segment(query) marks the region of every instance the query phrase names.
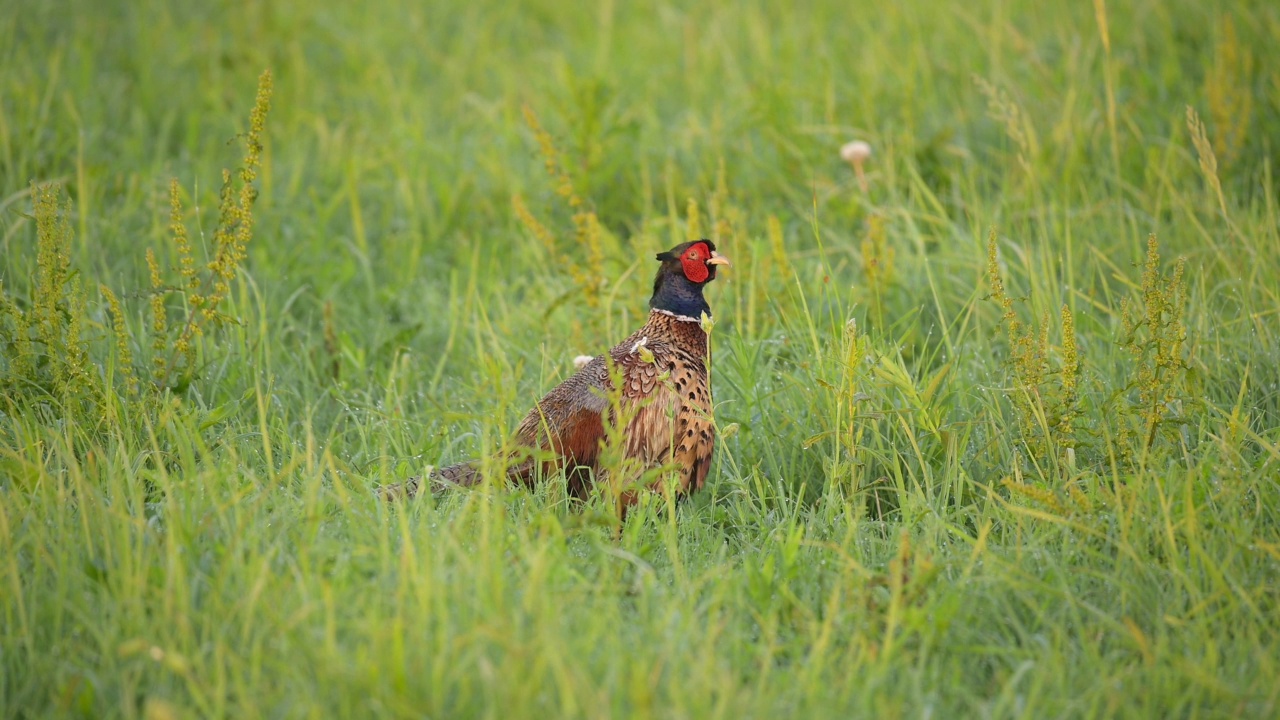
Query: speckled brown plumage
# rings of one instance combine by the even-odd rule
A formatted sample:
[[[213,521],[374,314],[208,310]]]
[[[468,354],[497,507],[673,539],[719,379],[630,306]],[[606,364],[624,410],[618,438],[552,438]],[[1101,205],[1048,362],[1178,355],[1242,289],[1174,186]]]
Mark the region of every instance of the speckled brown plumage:
[[[708,311],[701,289],[715,277],[716,266],[727,263],[708,240],[685,244],[657,257],[664,262],[656,277],[650,312],[646,324],[608,352],[621,373],[620,416],[629,419],[624,431],[623,451],[638,471],[672,465],[677,473],[677,491],[682,495],[702,488],[709,472],[715,436],[709,369],[710,362],[709,339],[698,319]],[[555,457],[538,463],[527,457],[508,466],[508,480],[528,484],[564,469],[573,495],[584,498],[598,474],[598,462],[605,435],[604,417],[613,418],[608,398],[612,386],[605,356],[596,357],[537,402],[517,428],[514,439],[521,448],[545,451],[534,455]],[[429,477],[432,490],[477,484],[481,478],[477,463],[465,463],[436,470]],[[417,478],[381,490],[387,499],[413,495],[420,489],[421,479]],[[624,505],[634,501],[635,494],[627,491],[622,498]]]

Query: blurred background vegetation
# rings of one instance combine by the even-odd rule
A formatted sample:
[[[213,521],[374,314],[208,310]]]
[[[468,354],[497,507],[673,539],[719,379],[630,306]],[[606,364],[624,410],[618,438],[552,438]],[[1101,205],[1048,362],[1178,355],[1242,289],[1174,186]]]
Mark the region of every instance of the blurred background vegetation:
[[[566,3],[81,2],[17,0],[0,8],[0,382],[0,647],[0,714],[122,715],[746,716],[759,714],[1274,715],[1280,439],[1280,182],[1280,11],[1271,2],[905,2],[867,7],[832,2]],[[654,251],[705,235],[735,262],[711,290],[719,446],[710,489],[677,509],[655,495],[616,542],[594,507],[572,509],[558,487],[533,494],[492,489],[388,511],[366,491],[439,463],[492,454],[534,397],[643,321]],[[855,137],[871,144],[864,190],[838,148]],[[265,126],[256,134],[249,113],[264,69],[274,81]]]

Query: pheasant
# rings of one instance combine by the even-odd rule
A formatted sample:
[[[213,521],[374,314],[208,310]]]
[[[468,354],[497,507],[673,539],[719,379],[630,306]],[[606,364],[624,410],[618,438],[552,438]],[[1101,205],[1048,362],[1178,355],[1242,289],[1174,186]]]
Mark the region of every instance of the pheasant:
[[[623,454],[643,470],[667,466],[675,468],[679,496],[702,488],[710,468],[715,432],[711,418],[712,398],[709,376],[709,339],[701,321],[712,314],[702,291],[716,276],[717,268],[730,262],[716,251],[714,242],[705,239],[684,243],[655,256],[661,263],[655,277],[646,324],[607,352],[621,375],[620,410],[625,421]],[[515,445],[535,453],[508,458],[507,480],[528,486],[563,469],[571,495],[584,499],[599,474],[598,464],[605,436],[605,417],[615,421],[608,398],[613,385],[604,355],[591,358],[575,373],[539,400],[523,419],[515,433]],[[382,497],[389,500],[414,496],[426,481],[433,490],[477,484],[481,479],[479,462],[472,461],[435,470],[428,475],[379,489]],[[623,510],[638,498],[629,490],[620,496]]]

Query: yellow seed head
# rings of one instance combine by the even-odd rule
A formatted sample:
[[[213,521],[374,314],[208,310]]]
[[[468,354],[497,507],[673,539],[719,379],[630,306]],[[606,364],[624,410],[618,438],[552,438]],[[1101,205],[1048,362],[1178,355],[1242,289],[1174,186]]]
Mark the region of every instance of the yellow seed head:
[[[1063,340],[1063,376],[1062,385],[1064,394],[1074,399],[1079,379],[1079,355],[1075,335],[1073,315],[1068,306],[1064,304],[1061,310],[1061,316]]]
[[[1010,478],[1005,478],[1002,483],[1013,492],[1021,496],[1032,500],[1040,504],[1056,514],[1065,514],[1065,510],[1055,494],[1048,489],[1015,481]]]
[[[512,199],[513,209],[519,221],[540,244],[550,257],[557,257],[557,244],[554,236],[550,230],[533,215],[520,195],[516,194]]]
[[[790,278],[792,274],[785,246],[782,225],[777,216],[771,214],[767,220],[767,233],[769,241],[774,265],[784,280]]]
[[[687,231],[686,235],[688,240],[697,240],[703,238],[699,208],[697,201],[691,196],[687,201],[686,215],[687,227]]]
[[[112,290],[104,284],[100,284],[99,289],[107,303],[112,325],[112,331],[115,338],[117,361],[121,375],[124,377],[128,394],[133,395],[137,394],[138,388],[138,382],[133,370],[133,359],[129,344],[129,338],[125,318],[119,300]]]

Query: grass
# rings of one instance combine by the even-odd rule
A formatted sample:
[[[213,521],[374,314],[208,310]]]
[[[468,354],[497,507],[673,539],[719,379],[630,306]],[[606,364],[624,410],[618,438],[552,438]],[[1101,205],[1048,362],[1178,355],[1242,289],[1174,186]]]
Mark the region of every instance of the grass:
[[[895,3],[864,10],[839,3],[613,3],[316,3],[16,2],[0,12],[0,385],[0,716],[837,717],[1275,717],[1280,606],[1280,183],[1280,11],[1269,2]],[[652,494],[616,538],[602,499],[573,508],[557,483],[535,493],[492,487],[388,508],[369,490],[442,463],[494,454],[537,395],[642,321],[654,253],[692,235],[711,236],[735,264],[711,289],[718,450],[707,490],[685,504]],[[256,79],[267,68],[275,79],[257,176],[231,175],[237,211],[219,235],[219,171],[242,166]],[[225,295],[205,320],[182,259],[210,283],[230,272]],[[837,149],[853,137],[872,143],[865,195]],[[246,216],[253,221],[243,258],[218,254]],[[171,228],[170,179],[191,249],[184,255]],[[178,349],[184,321],[205,328]]]

